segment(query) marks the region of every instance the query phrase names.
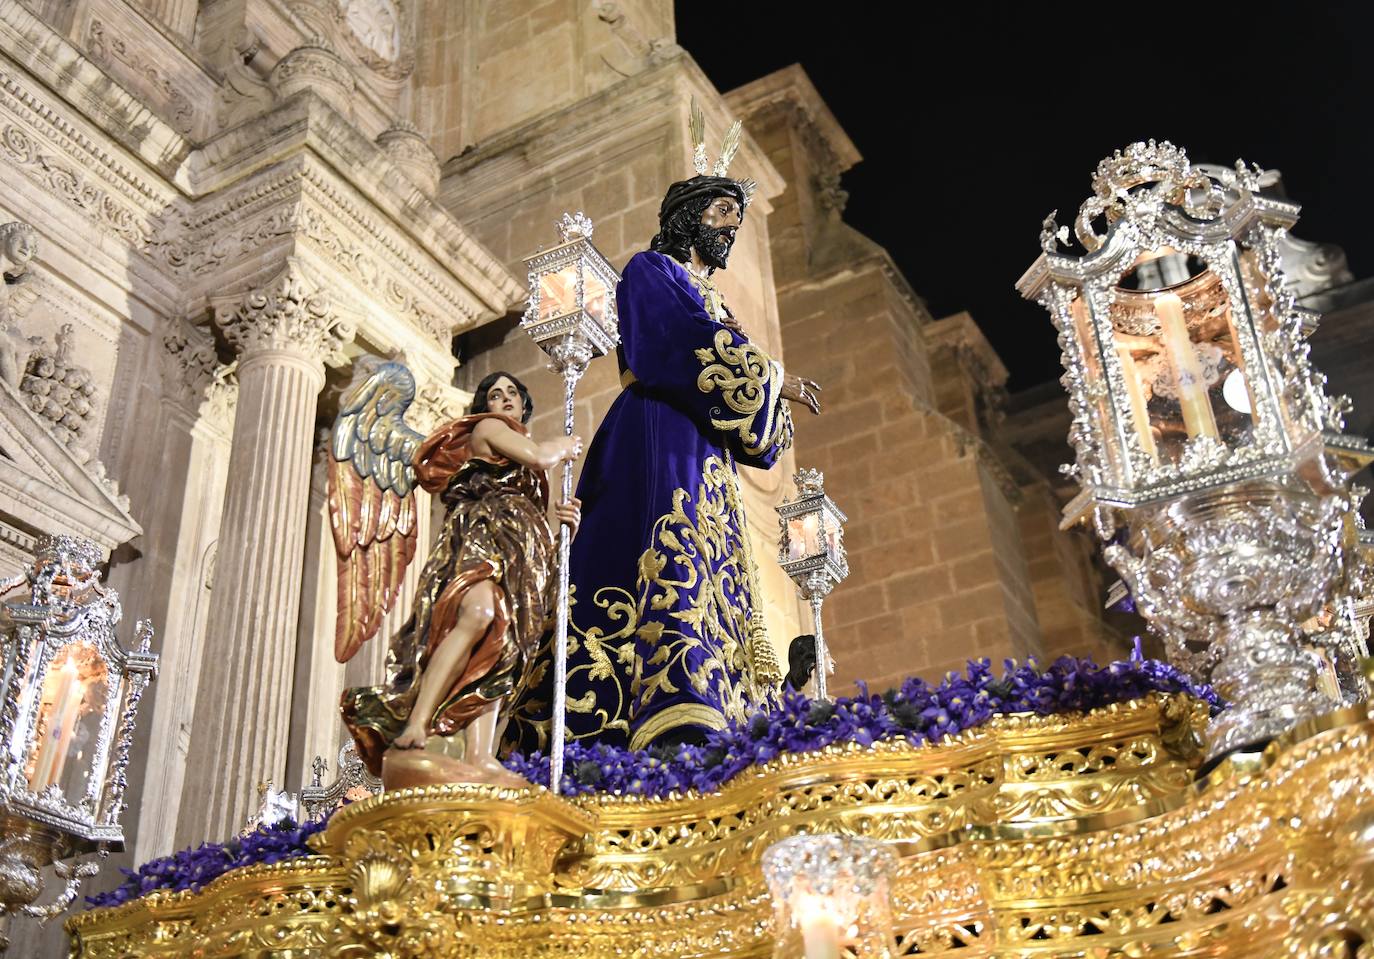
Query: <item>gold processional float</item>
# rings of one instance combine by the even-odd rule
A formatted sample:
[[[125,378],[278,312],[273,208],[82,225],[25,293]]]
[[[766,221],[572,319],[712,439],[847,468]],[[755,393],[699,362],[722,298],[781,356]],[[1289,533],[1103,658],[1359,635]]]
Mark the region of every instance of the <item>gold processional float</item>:
[[[786,753],[748,768],[715,791],[671,793],[665,798],[460,785],[395,790],[338,808],[310,841],[312,855],[232,870],[197,891],[158,892],[68,919],[73,957],[595,957],[1084,956],[1374,956],[1374,722],[1367,709],[1365,576],[1351,472],[1370,461],[1369,447],[1341,433],[1343,404],[1326,396],[1303,341],[1316,324],[1285,289],[1278,253],[1298,207],[1261,194],[1257,170],[1195,167],[1171,144],[1138,143],[1102,162],[1073,229],[1086,255],[1059,252],[1070,232],[1047,219],[1040,256],[1018,287],[1050,310],[1063,348],[1081,495],[1066,507],[1066,524],[1090,521],[1174,665],[1214,685],[1227,704],[1215,717],[1200,697],[1164,691],[1078,713],[1007,713],[924,746],[899,738]],[[813,606],[844,573],[839,512],[807,474],[799,501],[783,509],[783,561]],[[589,228],[564,239],[588,246]]]

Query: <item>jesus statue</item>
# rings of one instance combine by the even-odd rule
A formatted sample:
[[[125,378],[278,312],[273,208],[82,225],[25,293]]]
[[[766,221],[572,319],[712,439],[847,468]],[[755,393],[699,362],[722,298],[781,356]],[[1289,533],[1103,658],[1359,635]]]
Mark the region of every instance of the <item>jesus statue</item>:
[[[724,175],[738,141],[737,124],[710,176],[706,172],[704,147],[696,149],[698,175],[670,186],[659,210],[659,230],[647,250],[630,258],[617,291],[621,344],[617,352],[622,387],[589,448],[578,491],[584,519],[571,553],[572,600],[567,667],[567,736],[642,750],[652,744],[694,742],[776,700],[782,676],[763,626],[758,585],[737,478],[737,464],[769,468],[790,445],[793,426],[788,403],[799,403],[818,414],[817,384],[791,374],[747,339],[712,281],[713,272],[726,267],[755,185]],[[507,742],[525,752],[547,748],[553,695],[552,646],[547,637],[507,732]],[[702,125],[694,104],[693,132],[699,145]]]

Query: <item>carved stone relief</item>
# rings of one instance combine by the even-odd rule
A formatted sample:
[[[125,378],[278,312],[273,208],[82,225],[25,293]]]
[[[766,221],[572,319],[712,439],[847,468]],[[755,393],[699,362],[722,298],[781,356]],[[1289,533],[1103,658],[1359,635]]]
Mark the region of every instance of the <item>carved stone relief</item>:
[[[149,57],[133,49],[119,36],[112,32],[100,19],[93,19],[88,27],[86,39],[86,50],[91,59],[98,64],[109,66],[114,62],[121,63],[146,82],[143,92],[148,94],[164,108],[164,115],[175,130],[188,136],[193,130],[195,117],[193,105],[171,76],[166,73]]]

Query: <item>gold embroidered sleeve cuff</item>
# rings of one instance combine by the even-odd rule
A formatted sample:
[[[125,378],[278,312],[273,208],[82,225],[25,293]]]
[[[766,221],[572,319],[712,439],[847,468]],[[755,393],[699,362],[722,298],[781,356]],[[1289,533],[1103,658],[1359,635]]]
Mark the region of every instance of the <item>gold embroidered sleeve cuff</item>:
[[[786,403],[781,396],[783,378],[782,367],[754,345],[736,337],[729,329],[716,331],[711,347],[696,350],[696,356],[703,367],[697,379],[698,389],[705,394],[718,396],[719,404],[711,409],[711,423],[714,428],[737,440],[739,449],[747,457],[758,457],[778,453],[791,446],[792,422]]]

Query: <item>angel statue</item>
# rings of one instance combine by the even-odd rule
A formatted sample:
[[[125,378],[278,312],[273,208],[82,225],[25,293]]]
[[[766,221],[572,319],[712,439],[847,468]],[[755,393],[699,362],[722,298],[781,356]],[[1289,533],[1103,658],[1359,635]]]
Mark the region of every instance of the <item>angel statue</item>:
[[[403,416],[416,395],[413,375],[400,363],[384,363],[343,400],[332,434],[328,495],[331,522],[339,565],[335,658],[346,663],[378,630],[398,596],[406,567],[416,551],[415,485],[441,498],[445,517],[419,578],[411,616],[391,640],[383,685],[346,689],[341,712],[367,768],[390,789],[441,782],[478,782],[521,787],[529,784],[500,765],[494,753],[509,702],[527,680],[528,667],[552,611],[557,560],[547,515],[549,492],[545,471],[580,455],[582,444],[577,435],[536,443],[525,428],[534,408],[526,386],[509,373],[494,372],[479,383],[469,414],[440,426],[427,437],[409,428]],[[575,532],[581,515],[576,499],[557,505],[554,513]]]

